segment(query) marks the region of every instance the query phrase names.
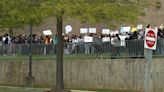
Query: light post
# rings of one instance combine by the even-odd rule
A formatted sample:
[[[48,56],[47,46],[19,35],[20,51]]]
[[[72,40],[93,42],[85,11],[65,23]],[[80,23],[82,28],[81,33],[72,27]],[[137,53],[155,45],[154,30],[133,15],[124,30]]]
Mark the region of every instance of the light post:
[[[29,28],[30,32],[30,40],[29,53],[29,59],[28,72],[28,76],[26,78],[26,86],[31,87],[33,86],[33,81],[34,83],[35,78],[36,77],[32,76],[32,32],[33,28],[32,30],[33,26],[33,18],[30,18],[30,23],[29,24],[30,30]],[[37,6],[35,0],[31,0],[29,5],[30,7]]]
[[[30,25],[30,45],[29,58],[29,77],[32,77],[32,25]]]
[[[29,60],[28,73],[28,77],[26,77],[26,86],[31,87],[33,86],[33,82],[35,78],[32,76],[32,29],[33,25],[32,24],[28,25],[30,26],[30,42],[29,55]]]

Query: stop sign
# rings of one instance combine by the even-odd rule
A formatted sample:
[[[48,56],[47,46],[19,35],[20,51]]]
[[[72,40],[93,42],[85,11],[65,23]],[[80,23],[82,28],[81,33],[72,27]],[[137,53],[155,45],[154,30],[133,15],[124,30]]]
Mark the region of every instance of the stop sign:
[[[156,39],[154,31],[151,30],[147,32],[146,37],[146,42],[147,46],[151,48],[155,45]]]
[[[157,30],[151,29],[146,29],[145,36],[145,48],[150,49],[156,50],[154,49],[156,49],[156,45],[157,41],[156,43],[157,39]]]

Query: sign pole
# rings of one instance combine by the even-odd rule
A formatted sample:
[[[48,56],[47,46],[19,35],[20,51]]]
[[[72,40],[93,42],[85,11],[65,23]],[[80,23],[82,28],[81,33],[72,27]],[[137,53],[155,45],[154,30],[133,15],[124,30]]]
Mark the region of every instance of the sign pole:
[[[158,30],[157,27],[154,29],[147,28],[145,31],[145,36],[144,47],[146,50],[146,56],[145,54],[146,58],[146,62],[145,73],[144,88],[144,92],[149,92],[148,89],[149,89],[149,85],[151,74],[152,60],[152,50],[156,50],[157,40],[157,34]]]
[[[151,74],[152,60],[152,50],[150,49],[146,49],[146,64],[145,75],[144,88],[144,92],[150,92],[148,91],[149,87],[149,83]]]

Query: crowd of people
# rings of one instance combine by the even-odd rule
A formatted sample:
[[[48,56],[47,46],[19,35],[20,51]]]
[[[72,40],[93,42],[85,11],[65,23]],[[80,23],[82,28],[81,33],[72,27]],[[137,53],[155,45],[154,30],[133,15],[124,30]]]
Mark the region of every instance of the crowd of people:
[[[12,44],[10,43],[17,44],[30,43],[30,35],[28,36],[25,34],[20,34],[16,36],[11,36],[7,33],[2,36],[0,36],[0,43],[3,44]],[[33,34],[32,37],[32,42],[35,43],[43,43],[44,41],[44,37],[43,36],[39,36],[41,37],[39,38],[38,39],[36,34]]]
[[[104,42],[110,42],[118,40],[126,40],[143,39],[144,37],[144,30],[138,30],[134,32],[113,34],[112,35],[110,34],[103,34],[97,35],[99,34],[95,34],[89,33],[91,34],[87,34],[83,35],[85,34],[78,35],[74,34],[75,35],[71,34],[68,34],[63,36],[63,41],[69,43],[70,43],[87,42],[85,38],[86,37],[92,37],[90,42],[95,42],[99,41]],[[12,43],[17,44],[30,43],[30,35],[22,34],[16,36],[12,36],[12,37],[7,33],[5,34],[0,36],[0,43],[3,44],[8,44]],[[55,41],[56,35],[50,36],[43,36],[45,35],[38,36],[37,34],[33,34],[32,37],[32,43],[43,43],[48,44],[55,43],[56,39]],[[164,38],[164,30],[163,26],[160,26],[158,29],[158,38]]]
[[[71,34],[63,35],[63,40],[66,45],[64,45],[64,52],[69,54],[72,53],[90,53],[94,52],[93,53],[98,51],[99,53],[99,47],[95,47],[97,46],[95,44],[93,48],[93,44],[91,47],[91,44],[99,43],[103,43],[110,42],[110,45],[114,47],[115,47],[115,51],[118,55],[119,54],[119,50],[117,50],[117,47],[124,47],[129,45],[126,42],[126,40],[137,40],[144,39],[144,30],[136,30],[136,31],[128,33],[128,32],[113,34],[99,34],[101,35],[95,34],[91,34],[93,33],[88,34],[74,35]],[[30,37],[32,37],[32,44],[39,43],[43,44],[49,48],[51,46],[51,50],[52,48],[57,49],[53,47],[55,45],[57,44],[57,36],[55,35],[47,36],[43,35],[39,36],[37,34],[33,34],[32,36],[24,34],[21,34],[17,36],[10,36],[7,32],[5,35],[1,36],[0,37],[0,44],[2,47],[4,43],[5,45],[12,44],[29,44],[30,42]],[[160,26],[158,29],[158,38],[164,38],[164,30],[163,26]],[[103,51],[107,51],[108,46],[104,47],[101,47],[101,52]],[[52,51],[56,52],[56,50],[54,50]],[[149,26],[150,25],[146,26],[149,27]],[[52,47],[52,43],[53,45]]]

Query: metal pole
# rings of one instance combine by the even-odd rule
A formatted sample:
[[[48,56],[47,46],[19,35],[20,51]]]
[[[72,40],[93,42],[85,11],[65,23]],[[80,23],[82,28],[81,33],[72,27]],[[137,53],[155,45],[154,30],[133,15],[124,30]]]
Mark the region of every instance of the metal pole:
[[[28,68],[29,72],[28,73],[28,77],[26,77],[26,86],[31,87],[32,87],[34,79],[34,77],[32,75],[32,25],[30,23],[29,27],[30,25],[30,42],[29,55],[29,67]]]
[[[30,23],[30,45],[29,58],[29,77],[32,77],[32,25]]]
[[[30,42],[29,55],[29,64],[28,71],[29,69],[28,76],[26,79],[26,83],[28,84],[25,84],[29,87],[32,87],[33,82],[35,79],[32,75],[32,31],[33,23],[31,18],[30,21],[30,25],[29,23],[30,29]],[[31,0],[31,2],[30,6],[35,6],[34,0]]]
[[[149,87],[149,84],[151,73],[150,71],[152,66],[152,50],[148,49],[146,51],[146,65],[145,74],[144,87],[144,92],[150,92],[148,91]]]

